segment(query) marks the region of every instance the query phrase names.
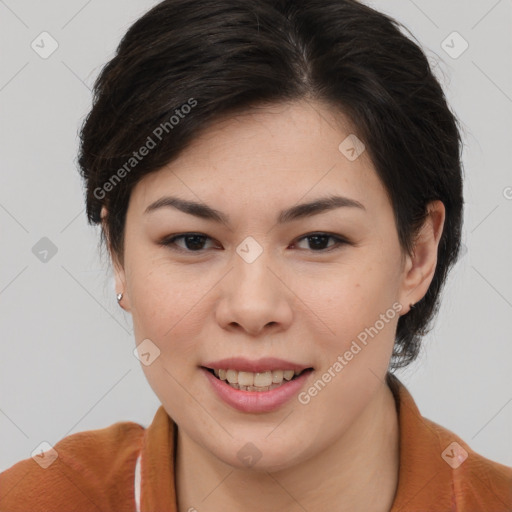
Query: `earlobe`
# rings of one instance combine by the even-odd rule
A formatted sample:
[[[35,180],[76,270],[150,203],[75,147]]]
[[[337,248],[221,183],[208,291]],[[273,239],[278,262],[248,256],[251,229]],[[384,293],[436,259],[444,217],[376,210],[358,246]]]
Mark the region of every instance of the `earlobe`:
[[[421,300],[427,292],[433,278],[437,264],[437,256],[439,243],[443,230],[445,215],[445,209],[444,205],[441,201],[437,200],[428,204],[428,214],[420,230],[415,238],[414,248],[411,255],[407,255],[405,268],[402,277],[402,281],[400,293],[400,301],[403,306],[403,314],[408,313],[415,303]]]
[[[115,257],[112,257],[112,261],[114,270],[115,284],[116,295],[117,301],[120,307],[129,312],[131,311],[128,295],[126,289],[126,281],[124,269],[121,268]]]
[[[126,279],[125,272],[111,248],[106,222],[108,211],[105,206],[102,206],[100,215],[102,220],[102,228],[106,236],[108,251],[114,274],[116,299],[120,307],[129,312],[131,310],[126,290]]]

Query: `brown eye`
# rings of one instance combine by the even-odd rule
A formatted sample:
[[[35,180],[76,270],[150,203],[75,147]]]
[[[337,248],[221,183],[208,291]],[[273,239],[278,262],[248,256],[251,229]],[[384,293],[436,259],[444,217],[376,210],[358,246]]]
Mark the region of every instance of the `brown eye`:
[[[204,250],[205,240],[211,240],[211,238],[206,235],[199,233],[184,233],[167,238],[160,242],[160,244],[173,249],[189,252],[199,252]],[[179,240],[183,240],[183,245],[181,246],[175,243]]]
[[[309,244],[308,250],[312,250],[314,252],[325,252],[328,250],[339,247],[341,245],[350,243],[344,238],[326,233],[313,233],[304,236],[299,239],[299,242],[303,240],[307,240]],[[334,243],[328,245],[329,238],[330,239],[334,240]]]

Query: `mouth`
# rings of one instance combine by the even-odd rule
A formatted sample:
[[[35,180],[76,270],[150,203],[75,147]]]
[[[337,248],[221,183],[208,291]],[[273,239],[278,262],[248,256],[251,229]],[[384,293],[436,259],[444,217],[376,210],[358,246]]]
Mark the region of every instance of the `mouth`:
[[[307,384],[314,372],[314,368],[282,359],[271,357],[267,357],[259,359],[250,359],[235,356],[228,358],[206,362],[199,367],[209,383],[214,394],[229,406],[242,412],[251,414],[270,413],[290,402]]]
[[[204,369],[210,373],[217,379],[223,382],[235,390],[254,392],[266,392],[280,387],[287,383],[296,379],[306,373],[313,371],[312,367],[300,369],[287,369],[267,370],[259,372],[255,372],[236,370],[232,368],[211,368],[202,366]]]

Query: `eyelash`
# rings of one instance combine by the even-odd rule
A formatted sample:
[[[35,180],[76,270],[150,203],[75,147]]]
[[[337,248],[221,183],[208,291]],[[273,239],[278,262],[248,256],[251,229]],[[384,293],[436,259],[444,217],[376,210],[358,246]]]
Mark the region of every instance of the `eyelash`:
[[[184,233],[167,237],[158,243],[161,245],[167,247],[172,250],[185,253],[201,253],[205,251],[205,249],[193,250],[184,249],[175,245],[175,241],[179,239],[184,239],[193,236],[197,236],[212,240],[212,238],[202,233],[197,233],[191,232],[189,233]],[[304,239],[311,238],[315,236],[327,237],[335,240],[335,244],[325,249],[315,250],[310,249],[310,252],[319,253],[326,253],[339,248],[344,245],[353,245],[346,238],[328,233],[322,232],[315,232],[304,235],[296,240],[299,242]],[[302,250],[308,250],[307,248]]]

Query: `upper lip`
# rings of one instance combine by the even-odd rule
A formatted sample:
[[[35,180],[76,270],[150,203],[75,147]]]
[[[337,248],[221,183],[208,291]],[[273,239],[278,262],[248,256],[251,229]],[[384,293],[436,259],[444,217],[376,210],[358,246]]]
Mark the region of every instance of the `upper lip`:
[[[311,368],[311,366],[284,360],[278,358],[268,357],[255,360],[251,360],[241,357],[232,357],[209,362],[203,364],[204,367],[209,368],[213,370],[218,369],[231,369],[241,371],[257,373],[276,370],[293,370],[299,372],[308,368]]]

